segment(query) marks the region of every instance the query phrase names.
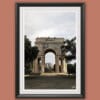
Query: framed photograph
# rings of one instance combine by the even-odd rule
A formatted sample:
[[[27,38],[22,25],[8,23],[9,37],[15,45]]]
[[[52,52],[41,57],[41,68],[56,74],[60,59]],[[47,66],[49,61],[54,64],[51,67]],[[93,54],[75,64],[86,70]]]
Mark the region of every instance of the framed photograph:
[[[30,98],[35,97],[61,97],[76,98],[80,98],[84,97],[85,91],[85,37],[84,16],[85,18],[84,11],[84,3],[17,3],[16,6],[16,60],[16,71],[16,97]]]

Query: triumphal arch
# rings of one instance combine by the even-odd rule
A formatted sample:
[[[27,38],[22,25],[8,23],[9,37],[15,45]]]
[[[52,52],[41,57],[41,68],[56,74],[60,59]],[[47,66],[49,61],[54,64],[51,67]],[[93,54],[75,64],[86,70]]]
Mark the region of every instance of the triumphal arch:
[[[42,38],[36,38],[35,45],[36,46],[38,47],[39,51],[37,58],[33,61],[33,73],[45,73],[45,54],[49,52],[53,52],[55,55],[55,73],[67,73],[67,64],[64,57],[62,55],[61,50],[61,46],[62,46],[64,42],[64,38],[53,38],[47,37],[49,38],[45,37],[40,37]]]

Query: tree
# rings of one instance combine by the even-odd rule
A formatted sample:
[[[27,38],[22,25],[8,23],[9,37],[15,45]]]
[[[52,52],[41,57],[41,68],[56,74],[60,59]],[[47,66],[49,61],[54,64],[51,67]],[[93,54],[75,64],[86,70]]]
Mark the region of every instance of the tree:
[[[35,60],[37,56],[39,51],[37,47],[35,46],[32,47],[31,45],[31,41],[26,37],[28,36],[23,37],[25,38],[25,49],[24,47],[25,51],[25,73],[27,74],[31,72],[30,65],[32,65],[33,60]]]
[[[75,40],[76,42],[76,37],[75,37],[70,40],[68,40],[68,39],[64,41],[64,45],[61,46],[62,55],[63,55],[68,63],[69,63],[68,65],[68,69],[69,73],[75,73],[76,71],[76,61],[74,64],[70,64],[69,61],[70,62],[75,59],[76,59],[76,44]]]
[[[70,40],[65,40],[63,45],[61,47],[62,54],[64,55],[67,60],[67,61],[71,61],[71,60],[76,58],[76,42],[75,44],[76,37],[75,37]],[[71,52],[70,53],[70,54],[67,53]]]

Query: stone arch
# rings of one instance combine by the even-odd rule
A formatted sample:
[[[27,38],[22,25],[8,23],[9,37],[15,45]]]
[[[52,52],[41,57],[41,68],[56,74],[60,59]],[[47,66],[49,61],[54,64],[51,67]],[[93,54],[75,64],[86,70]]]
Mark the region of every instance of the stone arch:
[[[49,53],[47,52],[52,52],[56,55],[57,54],[55,50],[51,48],[47,48],[44,52],[44,54]]]
[[[33,61],[34,66],[33,71],[35,73],[44,73],[45,72],[44,68],[45,64],[45,53],[50,52],[48,51],[53,51],[51,52],[55,53],[55,58],[56,68],[55,66],[56,70],[56,73],[59,73],[60,72],[59,67],[60,66],[59,61],[61,61],[61,72],[68,72],[65,70],[67,69],[63,67],[66,66],[64,60],[64,59],[61,53],[61,46],[62,46],[64,42],[64,38],[51,38],[47,37],[49,38],[43,37],[41,38],[36,38],[35,45],[36,46],[38,47],[39,51],[38,55],[34,62]],[[41,63],[38,62],[41,61]],[[41,65],[41,69],[40,67]]]

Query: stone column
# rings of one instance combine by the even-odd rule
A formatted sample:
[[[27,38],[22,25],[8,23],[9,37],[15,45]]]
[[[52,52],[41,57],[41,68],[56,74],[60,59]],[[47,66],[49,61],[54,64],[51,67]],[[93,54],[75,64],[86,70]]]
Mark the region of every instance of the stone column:
[[[67,74],[68,73],[67,70],[67,63],[64,57],[63,62],[63,72]]]
[[[61,59],[61,71],[63,74],[63,59]]]
[[[44,73],[45,71],[45,57],[43,55],[41,58],[42,63],[41,66],[41,73]]]
[[[56,73],[59,73],[59,56],[57,54],[55,58],[56,62],[56,66],[55,67]]]
[[[38,62],[38,58],[36,58],[34,62],[34,67],[33,65],[34,69],[34,73],[39,73],[39,69]]]

